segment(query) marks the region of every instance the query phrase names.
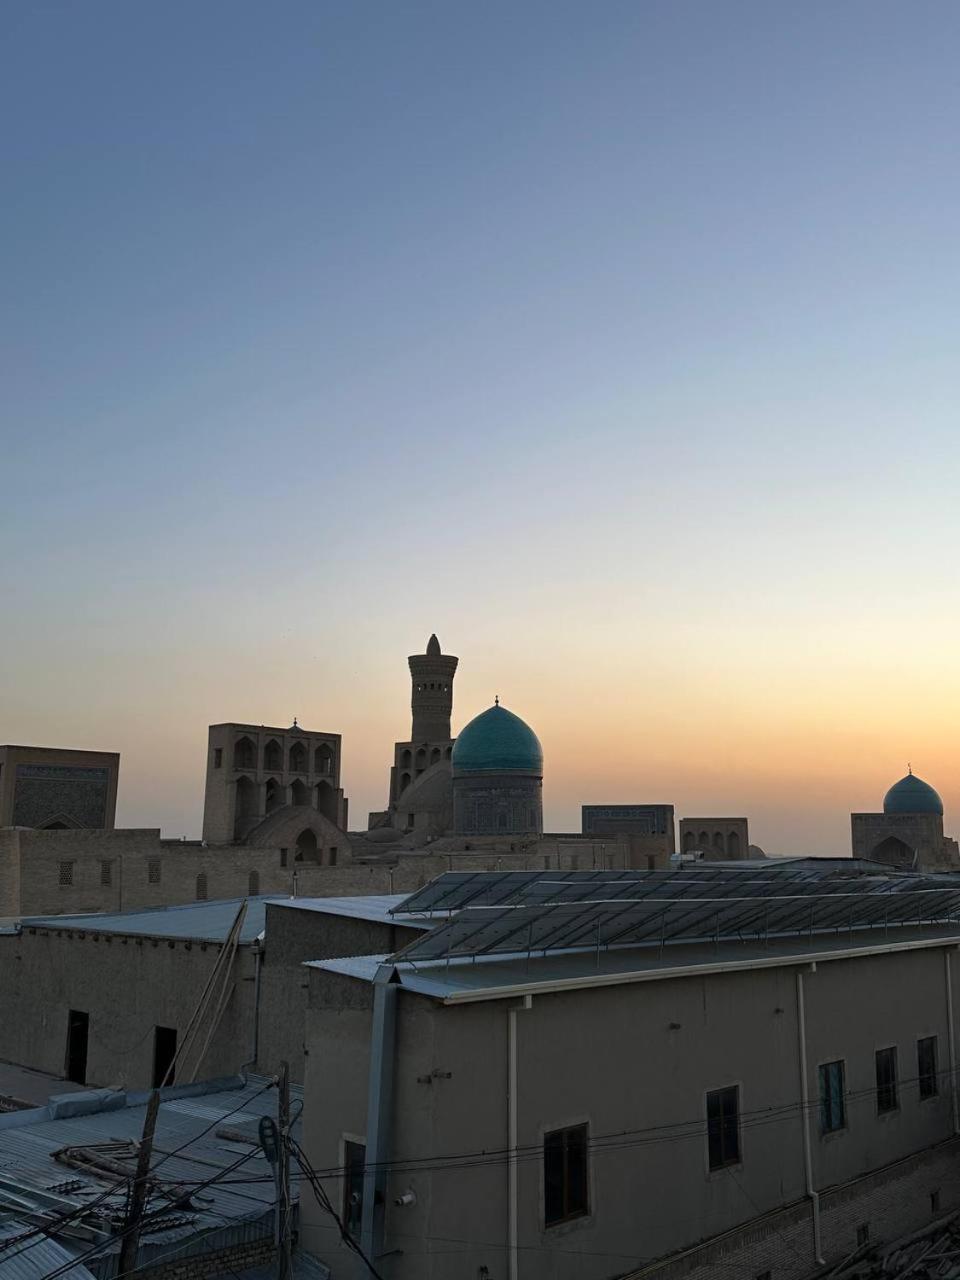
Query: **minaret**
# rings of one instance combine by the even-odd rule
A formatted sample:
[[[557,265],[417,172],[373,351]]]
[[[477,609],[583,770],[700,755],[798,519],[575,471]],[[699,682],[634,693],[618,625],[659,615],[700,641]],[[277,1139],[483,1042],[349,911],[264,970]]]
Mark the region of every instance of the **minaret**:
[[[430,638],[424,655],[412,655],[408,659],[412,680],[412,723],[411,740],[416,743],[449,741],[451,737],[451,718],[453,695],[453,681],[458,662],[457,656],[442,654],[437,637],[434,633]]]

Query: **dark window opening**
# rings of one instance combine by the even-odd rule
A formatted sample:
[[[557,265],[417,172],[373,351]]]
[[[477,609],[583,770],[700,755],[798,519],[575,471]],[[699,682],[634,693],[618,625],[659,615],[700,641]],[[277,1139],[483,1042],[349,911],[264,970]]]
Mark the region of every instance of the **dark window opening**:
[[[845,1125],[844,1068],[843,1061],[829,1063],[819,1066],[820,1099],[820,1123],[821,1133],[829,1133],[843,1129]]]
[[[545,1225],[549,1226],[589,1213],[587,1168],[588,1128],[586,1124],[548,1132],[544,1137],[544,1189]]]
[[[153,1074],[153,1087],[157,1088],[175,1083],[175,1077],[173,1065],[176,1054],[177,1044],[177,1031],[173,1028],[159,1026],[155,1026]]]
[[[917,1050],[919,1086],[919,1095],[922,1100],[937,1096],[939,1092],[937,1064],[937,1036],[932,1036],[918,1039]]]
[[[65,1075],[70,1081],[83,1085],[86,1081],[89,1028],[89,1013],[81,1011],[70,1010],[68,1014],[68,1027]]]
[[[365,1152],[365,1144],[344,1140],[344,1182],[342,1216],[347,1232],[353,1237],[359,1237],[362,1216]]]
[[[331,867],[337,865],[338,847],[332,846],[329,851],[329,864]]]
[[[883,1114],[898,1110],[897,1055],[896,1046],[876,1051],[876,1072],[877,1114]]]
[[[214,748],[214,768],[218,769],[222,767],[223,752],[222,748]]]
[[[707,1093],[707,1117],[709,1166],[711,1170],[720,1169],[740,1162],[739,1085]]]
[[[288,864],[288,848],[280,848],[280,864],[281,868],[286,868]]]
[[[161,862],[158,860],[150,860],[147,865],[148,877],[147,875],[148,883],[156,885],[161,883]]]
[[[74,882],[74,861],[61,861],[58,865],[58,884],[62,887],[72,886]]]
[[[208,897],[208,881],[206,873],[202,872],[196,876],[195,899],[198,901],[205,901]]]
[[[112,861],[104,860],[101,864],[100,882],[102,887],[108,887],[112,885]]]

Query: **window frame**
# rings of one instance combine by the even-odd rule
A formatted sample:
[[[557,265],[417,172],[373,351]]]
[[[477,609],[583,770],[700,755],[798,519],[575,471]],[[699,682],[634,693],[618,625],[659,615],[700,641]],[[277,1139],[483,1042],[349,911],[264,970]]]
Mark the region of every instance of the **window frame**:
[[[900,1110],[898,1049],[896,1045],[879,1048],[875,1050],[875,1075],[876,1113],[878,1117],[895,1114]],[[887,1060],[892,1062],[893,1066],[892,1082],[882,1086],[880,1076],[881,1055],[891,1055]],[[889,1089],[892,1100],[889,1105],[881,1106],[881,1092]]]
[[[928,1101],[940,1097],[939,1072],[938,1066],[939,1054],[938,1035],[934,1034],[927,1036],[919,1037],[916,1042],[917,1056],[918,1091],[920,1101]],[[921,1057],[922,1047],[926,1045],[932,1046],[932,1061],[929,1065],[932,1069],[924,1071]]]
[[[820,1133],[823,1138],[845,1131],[847,1127],[846,1106],[846,1080],[845,1059],[840,1058],[819,1063],[817,1069],[819,1096],[819,1114]],[[824,1073],[833,1068],[839,1068],[840,1082],[839,1107],[840,1111],[839,1123],[827,1123],[828,1119],[833,1120],[833,1091],[828,1087],[826,1091]]]
[[[705,1091],[705,1107],[707,1147],[707,1167],[710,1174],[721,1172],[726,1169],[743,1164],[743,1151],[741,1121],[742,1111],[740,1098],[741,1088],[740,1082]],[[735,1120],[736,1144],[736,1157],[724,1159],[718,1163],[714,1162],[712,1154],[713,1136],[711,1128],[710,1103],[711,1098],[718,1098],[730,1094],[734,1095],[736,1105]],[[724,1146],[725,1120],[721,1102],[720,1125],[720,1138],[721,1154]]]
[[[76,859],[67,859],[58,861],[58,887],[75,887],[75,875]]]
[[[544,1128],[541,1135],[541,1168],[542,1220],[545,1231],[590,1217],[592,1210],[592,1201],[590,1147],[590,1126],[588,1120],[579,1120],[571,1123]],[[548,1143],[556,1139],[560,1139],[561,1172],[560,1213],[549,1216],[551,1193],[548,1189],[554,1180],[548,1176]],[[571,1172],[571,1145],[570,1140],[573,1135],[582,1136],[582,1197],[580,1201],[574,1201]]]

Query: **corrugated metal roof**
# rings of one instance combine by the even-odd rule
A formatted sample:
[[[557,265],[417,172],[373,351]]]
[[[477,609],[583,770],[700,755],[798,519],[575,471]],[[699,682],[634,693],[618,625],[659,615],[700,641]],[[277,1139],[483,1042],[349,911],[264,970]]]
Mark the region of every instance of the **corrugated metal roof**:
[[[15,1253],[16,1246],[11,1246],[9,1258],[0,1258],[0,1274],[4,1280],[43,1280],[52,1272],[67,1264],[75,1254],[69,1252],[55,1240],[43,1237],[32,1247],[19,1254]],[[3,1222],[0,1226],[0,1251],[4,1246],[4,1242],[20,1236],[29,1227],[22,1220]],[[63,1274],[63,1280],[93,1280],[92,1274],[83,1264],[75,1264],[71,1269]]]
[[[409,894],[391,894],[335,897],[287,898],[275,904],[296,909],[390,924],[401,924],[408,927],[425,930],[433,926],[422,918],[409,916],[400,911]]]
[[[201,941],[225,941],[243,899],[227,899],[115,913],[94,913],[71,916],[63,915],[26,917],[21,921],[23,928],[38,927],[50,929],[122,934]],[[247,910],[241,933],[241,943],[251,943],[264,932],[266,902],[286,900],[269,895],[247,898]]]
[[[228,1244],[270,1236],[273,1230],[274,1183],[270,1169],[258,1146],[258,1126],[261,1115],[276,1115],[277,1093],[270,1081],[251,1077],[245,1085],[238,1079],[163,1090],[157,1121],[151,1170],[165,1188],[188,1188],[192,1195],[178,1204],[156,1193],[148,1201],[148,1214],[170,1206],[142,1235],[139,1266],[146,1266],[173,1255],[205,1253]],[[0,1116],[0,1180],[16,1194],[40,1208],[74,1210],[112,1187],[113,1192],[98,1209],[123,1217],[126,1183],[54,1160],[53,1153],[63,1148],[140,1141],[148,1095],[118,1096],[106,1103],[97,1093],[78,1097],[79,1105],[96,1109],[67,1119],[51,1117],[54,1106]],[[103,1280],[115,1273],[119,1242],[114,1236],[85,1267]],[[37,1237],[17,1256],[6,1256],[0,1245],[0,1275],[7,1279],[7,1266],[42,1253],[43,1237]],[[79,1257],[90,1247],[90,1242],[64,1238],[59,1241],[69,1257]],[[216,1136],[221,1126],[249,1136],[248,1143]],[[17,1221],[13,1235],[28,1229],[28,1224]],[[291,1097],[302,1101],[302,1090],[291,1087]]]

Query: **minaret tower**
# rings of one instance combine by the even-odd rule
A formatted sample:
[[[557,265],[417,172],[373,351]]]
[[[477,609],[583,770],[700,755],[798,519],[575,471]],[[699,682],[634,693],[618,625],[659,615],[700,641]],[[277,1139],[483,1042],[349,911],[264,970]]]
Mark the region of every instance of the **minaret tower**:
[[[459,657],[442,653],[437,636],[432,634],[423,655],[412,655],[408,659],[412,680],[412,724],[411,739],[414,743],[450,741],[451,736],[451,719],[453,695],[453,681]]]

